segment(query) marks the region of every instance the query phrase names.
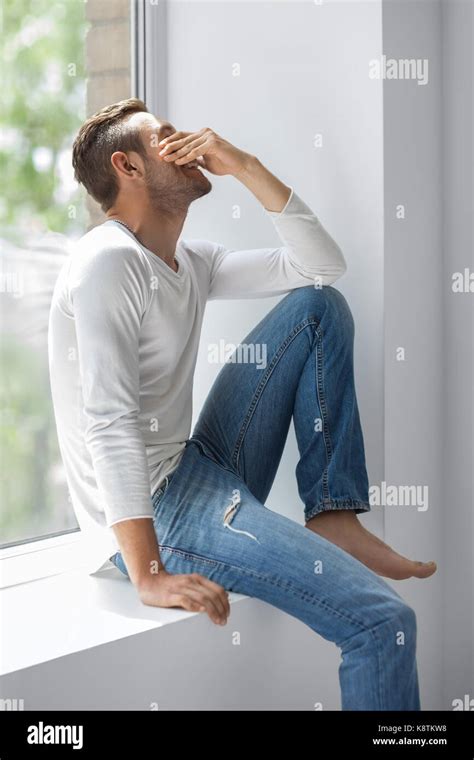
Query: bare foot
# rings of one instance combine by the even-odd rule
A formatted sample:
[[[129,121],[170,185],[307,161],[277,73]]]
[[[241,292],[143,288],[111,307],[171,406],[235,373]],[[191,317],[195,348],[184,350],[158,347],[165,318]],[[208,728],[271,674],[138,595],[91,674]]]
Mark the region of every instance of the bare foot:
[[[427,578],[437,570],[436,562],[422,562],[410,560],[397,553],[393,549],[370,532],[360,523],[356,514],[351,510],[332,510],[323,512],[313,517],[306,523],[306,527],[349,553],[379,575],[397,580],[406,579],[412,577]]]

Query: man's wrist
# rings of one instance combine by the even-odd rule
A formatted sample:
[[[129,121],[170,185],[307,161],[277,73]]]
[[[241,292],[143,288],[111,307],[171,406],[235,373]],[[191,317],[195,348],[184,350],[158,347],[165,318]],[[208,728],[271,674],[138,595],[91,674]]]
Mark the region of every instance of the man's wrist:
[[[164,576],[168,575],[167,571],[161,563],[156,567],[151,563],[149,571],[135,579],[135,587],[140,595],[148,593],[151,589],[156,588],[156,586]]]
[[[246,154],[241,167],[233,176],[238,180],[244,183],[251,178],[258,170],[261,164],[258,158],[254,155],[250,154]]]
[[[261,203],[266,210],[279,213],[283,210],[287,203],[291,194],[291,188],[285,184],[270,172],[260,161],[255,155],[249,155],[247,160],[244,161],[241,169],[234,175],[246,188],[250,190]]]

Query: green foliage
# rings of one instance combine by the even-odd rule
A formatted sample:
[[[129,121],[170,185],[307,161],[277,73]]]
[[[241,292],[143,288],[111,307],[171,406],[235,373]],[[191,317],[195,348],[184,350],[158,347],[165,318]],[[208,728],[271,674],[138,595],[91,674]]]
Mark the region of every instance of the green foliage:
[[[73,182],[70,164],[70,151],[73,138],[85,116],[85,80],[84,61],[86,22],[84,0],[66,0],[59,2],[48,0],[6,0],[3,5],[1,55],[2,65],[2,114],[0,146],[0,170],[7,193],[0,211],[0,221],[4,227],[28,230],[45,228],[65,233],[79,231],[85,228],[83,195]]]
[[[0,396],[4,403],[1,414],[0,443],[2,509],[0,515],[0,535],[2,543],[34,537],[52,531],[64,530],[75,526],[75,520],[71,511],[66,509],[63,491],[54,480],[58,459],[56,435],[50,400],[47,371],[43,353],[25,345],[19,346],[16,340],[4,337],[0,349]]]
[[[1,237],[16,241],[20,248],[33,236],[47,230],[75,236],[82,234],[87,225],[83,191],[74,182],[71,164],[71,147],[73,139],[85,117],[85,40],[87,28],[84,0],[4,0],[0,5],[1,23],[1,77],[0,168],[5,198],[0,201]],[[2,336],[0,348],[0,394],[2,401],[0,436],[0,489],[2,505],[0,523],[0,543],[18,541],[76,527],[76,522],[67,495],[60,461],[49,388],[46,341],[34,347],[7,328],[7,315],[13,324],[21,320],[21,310],[15,300],[2,293]],[[32,258],[31,267],[41,268],[40,254],[37,262]],[[8,268],[15,267],[15,262],[9,261]]]

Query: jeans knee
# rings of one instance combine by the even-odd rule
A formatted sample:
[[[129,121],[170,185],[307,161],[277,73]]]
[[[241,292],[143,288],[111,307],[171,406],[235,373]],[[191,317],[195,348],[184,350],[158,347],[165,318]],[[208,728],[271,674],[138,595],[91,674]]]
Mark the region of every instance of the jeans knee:
[[[353,649],[366,646],[370,649],[375,645],[379,647],[385,656],[391,657],[396,653],[413,660],[416,650],[416,637],[417,627],[415,611],[399,597],[390,593],[388,598],[385,594],[378,599],[372,598],[364,612],[365,624],[362,630],[352,633],[348,638],[335,642],[345,653]]]
[[[394,642],[396,645],[406,647],[408,651],[414,650],[416,646],[417,628],[417,624],[416,613],[411,607],[401,600],[392,606],[389,617],[389,623],[390,635],[394,637]]]
[[[339,310],[342,314],[347,313],[351,314],[350,308],[343,294],[338,290],[332,286],[327,285],[320,287],[309,285],[292,290],[287,296],[288,301],[292,303],[296,303],[302,307],[308,309],[311,313],[311,309],[321,311],[321,306],[326,307],[330,306],[333,309]]]
[[[415,611],[407,604],[403,603],[399,612],[399,616],[402,623],[407,630],[416,638],[417,626],[417,620]]]
[[[337,326],[339,330],[343,327],[348,334],[353,335],[354,331],[354,321],[351,309],[344,295],[338,290],[331,286],[327,286],[322,289],[324,292],[328,310],[331,314],[333,321]]]
[[[351,310],[347,301],[343,294],[332,286],[324,286],[320,288],[312,286],[305,286],[291,291],[281,303],[280,307],[288,310],[292,317],[293,323],[309,319],[315,321],[318,326],[320,325],[324,334],[332,334],[335,341],[352,341],[354,334],[354,322]]]

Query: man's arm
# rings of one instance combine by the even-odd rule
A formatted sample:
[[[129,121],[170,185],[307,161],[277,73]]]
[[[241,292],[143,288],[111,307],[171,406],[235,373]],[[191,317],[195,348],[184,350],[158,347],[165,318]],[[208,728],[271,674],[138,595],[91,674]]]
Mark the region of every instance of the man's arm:
[[[165,161],[182,165],[195,160],[205,169],[216,175],[232,175],[241,182],[251,191],[267,210],[279,212],[283,209],[289,198],[291,189],[275,176],[254,156],[239,149],[218,135],[208,127],[196,133],[177,132],[163,139],[159,144],[161,158]]]
[[[154,529],[149,474],[144,442],[138,421],[139,401],[139,336],[141,320],[149,299],[149,274],[135,249],[114,249],[84,253],[71,272],[70,294],[75,323],[84,410],[86,419],[85,440],[91,457],[107,524],[114,531],[130,577],[142,601],[147,605],[168,607],[180,606],[190,611],[206,611],[214,622],[225,622],[230,610],[225,589],[198,575],[172,575],[166,572],[160,558],[158,542]]]
[[[214,623],[224,625],[230,612],[229,597],[222,587],[197,573],[173,575],[166,571],[160,557],[158,543],[152,520],[146,519],[132,519],[117,523],[113,526],[129,576],[135,587],[142,602],[150,606],[167,607],[180,607],[188,611],[199,612],[206,612]]]
[[[236,172],[234,176],[238,180],[251,191],[264,207],[267,211],[280,212],[284,209],[290,197],[291,192],[291,188],[285,184],[274,175],[261,163],[257,157],[250,155],[244,162],[241,170]]]
[[[279,247],[233,251],[207,241],[196,241],[197,249],[210,259],[210,280],[209,299],[258,297],[285,293],[292,289],[310,285],[317,287],[333,284],[348,268],[341,250],[313,212],[294,191],[271,173],[256,157],[241,150],[208,129],[195,133],[174,133],[160,142],[162,160],[182,165],[194,160],[207,170],[220,175],[228,174],[233,176],[248,188],[262,204],[273,223],[283,244]]]

